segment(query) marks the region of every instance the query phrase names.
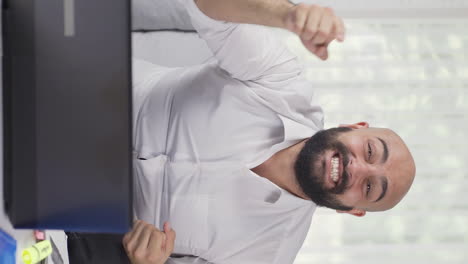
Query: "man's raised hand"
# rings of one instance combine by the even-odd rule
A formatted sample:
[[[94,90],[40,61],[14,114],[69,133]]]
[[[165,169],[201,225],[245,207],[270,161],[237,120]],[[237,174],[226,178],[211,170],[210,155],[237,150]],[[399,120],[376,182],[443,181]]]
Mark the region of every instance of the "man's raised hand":
[[[136,220],[131,231],[125,234],[122,242],[126,252],[132,264],[164,264],[171,254],[173,250],[176,235],[174,230],[170,228],[168,221],[164,225],[164,233],[152,225],[140,220],[137,221]]]
[[[345,31],[345,27],[343,21],[340,17],[336,16],[331,8],[318,6],[318,5],[299,4],[290,8],[290,10],[287,14],[284,22],[287,29],[297,34],[306,48],[324,61],[328,58],[328,45],[335,39],[341,42],[344,41]]]

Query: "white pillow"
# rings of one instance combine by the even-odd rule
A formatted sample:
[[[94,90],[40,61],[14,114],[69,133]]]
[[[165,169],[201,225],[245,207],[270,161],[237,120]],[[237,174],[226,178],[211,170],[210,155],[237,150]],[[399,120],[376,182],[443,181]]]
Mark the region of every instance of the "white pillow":
[[[184,7],[184,2],[187,0],[132,0],[132,30],[136,31],[143,30],[141,31],[152,30],[171,30],[175,29],[182,30],[194,30],[187,12]]]

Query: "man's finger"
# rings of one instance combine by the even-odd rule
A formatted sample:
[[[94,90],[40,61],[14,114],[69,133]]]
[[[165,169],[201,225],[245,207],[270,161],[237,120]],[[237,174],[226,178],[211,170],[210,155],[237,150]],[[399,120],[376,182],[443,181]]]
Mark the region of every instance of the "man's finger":
[[[154,229],[154,227],[153,226],[149,224],[145,224],[138,238],[137,246],[136,248],[140,250],[145,250],[148,248],[151,234]]]
[[[345,39],[346,30],[345,25],[343,21],[340,17],[335,17],[336,32],[337,38],[338,41],[343,42]]]
[[[296,9],[293,13],[292,19],[294,28],[293,31],[294,32],[298,35],[300,35],[302,32],[304,28],[306,22],[308,11],[307,13],[308,9],[303,7],[305,6],[303,4],[299,4],[296,8]]]
[[[175,233],[174,229],[170,228],[170,226],[168,223],[167,227],[167,229],[165,225],[164,232],[165,234],[166,232],[166,254],[167,256],[171,255],[174,250],[174,246],[176,237],[176,233]]]
[[[164,251],[166,251],[167,241],[167,235],[170,231],[171,229],[170,224],[169,222],[165,222],[163,226],[164,236],[163,244],[162,245]]]
[[[134,240],[135,238],[139,236],[139,234],[144,227],[144,223],[145,224],[142,220],[138,220],[136,221],[135,221],[132,229],[130,233],[130,241]]]
[[[165,222],[163,226],[163,229],[165,233],[169,232],[171,229],[170,223],[169,222]]]
[[[302,43],[311,53],[316,54],[317,49],[318,49],[317,45],[313,44],[311,40],[307,41],[306,40],[301,38]]]
[[[314,53],[315,51],[316,46],[312,44],[310,40],[305,40],[304,38],[300,38],[301,41],[305,48],[306,47],[310,52]]]
[[[307,20],[305,23],[305,25],[301,34],[300,37],[307,41],[311,40],[316,34],[317,33],[320,20],[323,13],[321,12],[320,12],[319,8],[310,8],[307,16]]]
[[[127,232],[124,236],[122,240],[123,245],[126,246],[126,245],[129,241],[131,233],[131,231]]]
[[[144,222],[139,220],[134,225],[133,229],[130,233],[130,238],[128,239],[127,246],[127,250],[130,252],[134,251],[137,245],[138,245],[138,241],[140,234],[141,233],[143,229],[145,224]]]
[[[325,42],[322,46],[324,46],[328,47],[331,42],[336,39],[337,34],[336,33],[336,23],[333,27],[332,31],[329,35]]]
[[[160,231],[156,229],[152,231],[149,243],[148,249],[153,252],[159,252],[162,254],[163,254],[162,245],[163,237],[163,233]]]
[[[315,53],[320,59],[324,60],[328,59],[328,45],[322,45],[318,47]]]
[[[323,15],[319,23],[318,29],[317,32],[312,40],[316,45],[322,45],[326,43],[326,41],[333,32],[332,33],[334,26],[334,17],[333,11],[329,8],[325,8],[323,12]]]
[[[316,50],[316,55],[322,59],[323,60],[324,60],[328,59],[329,55],[328,48],[331,42],[335,40],[335,39],[341,42],[344,41],[344,34],[345,30],[344,28],[344,24],[341,18],[335,16],[332,32],[329,35],[324,44],[317,47]]]

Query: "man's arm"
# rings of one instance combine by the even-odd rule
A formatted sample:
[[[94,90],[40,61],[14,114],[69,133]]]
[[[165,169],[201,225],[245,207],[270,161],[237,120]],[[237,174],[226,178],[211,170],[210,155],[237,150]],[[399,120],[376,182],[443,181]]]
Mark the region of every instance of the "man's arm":
[[[255,24],[286,29],[296,33],[301,39],[306,48],[322,59],[328,59],[328,54],[327,48],[332,40],[344,41],[345,29],[342,19],[336,16],[332,9],[315,5],[300,4],[296,5],[286,0],[195,0],[196,4],[202,12],[213,19],[237,23]]]
[[[198,6],[205,14],[214,19],[219,20],[232,22],[236,23],[255,24],[273,27],[285,28],[285,18],[289,12],[295,5],[289,1],[283,0],[195,0]]]

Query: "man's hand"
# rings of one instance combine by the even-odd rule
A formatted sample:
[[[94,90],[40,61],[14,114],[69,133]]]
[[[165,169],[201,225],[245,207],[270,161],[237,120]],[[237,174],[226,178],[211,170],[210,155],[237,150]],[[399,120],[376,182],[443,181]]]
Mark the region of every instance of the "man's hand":
[[[336,16],[331,8],[316,5],[300,4],[296,5],[286,0],[195,0],[197,5],[203,13],[214,19],[238,23],[256,24],[287,29],[297,34],[306,48],[320,58],[324,60],[328,59],[328,45],[335,39],[341,42],[344,41],[345,29],[342,19]]]
[[[345,31],[345,27],[342,19],[336,16],[331,8],[314,5],[300,4],[290,8],[290,10],[286,16],[284,22],[287,29],[297,34],[306,48],[324,61],[328,58],[328,45],[335,39],[341,42],[344,42]]]
[[[140,220],[134,222],[133,229],[124,236],[123,241],[123,245],[132,264],[164,264],[172,252],[174,247],[175,237],[176,235],[174,230],[170,228],[168,221],[164,225],[164,232],[162,232],[152,225]]]

